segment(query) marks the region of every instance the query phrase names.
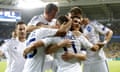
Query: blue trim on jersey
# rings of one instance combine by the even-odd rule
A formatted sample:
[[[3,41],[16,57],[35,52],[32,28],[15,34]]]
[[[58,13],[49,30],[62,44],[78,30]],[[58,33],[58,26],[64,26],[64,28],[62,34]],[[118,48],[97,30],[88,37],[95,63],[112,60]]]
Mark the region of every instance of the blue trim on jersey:
[[[36,49],[33,51],[33,53],[26,54],[28,55],[24,57],[26,58],[32,58],[36,55],[37,51],[37,49]]]
[[[72,42],[72,47],[74,51],[74,53],[77,53],[76,46],[75,48],[75,44],[76,43]]]
[[[37,48],[36,50],[35,48],[33,52],[26,55],[25,58],[31,58],[36,55],[37,51]],[[25,44],[28,45],[32,42],[36,40],[36,38],[32,38]]]
[[[32,42],[36,40],[36,38],[31,38],[27,43],[26,45],[28,45]]]
[[[75,44],[76,43],[72,42],[72,46],[74,53],[77,53],[76,46],[75,48]],[[65,36],[65,38],[69,39],[74,40],[74,36],[72,35],[67,35],[69,36]],[[67,52],[69,50],[65,47],[63,47],[64,51]]]
[[[63,47],[64,51],[67,52],[69,50],[65,47]]]

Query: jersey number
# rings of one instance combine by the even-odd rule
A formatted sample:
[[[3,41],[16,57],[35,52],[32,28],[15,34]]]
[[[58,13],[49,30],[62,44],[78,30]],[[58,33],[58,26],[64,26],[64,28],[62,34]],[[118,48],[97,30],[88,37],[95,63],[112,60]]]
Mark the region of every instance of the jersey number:
[[[76,47],[74,42],[72,42],[72,47],[74,51],[74,53],[77,53]],[[63,50],[67,52],[68,51],[66,47],[62,47],[65,49]]]
[[[32,52],[28,54],[27,54],[26,58],[33,58],[37,53],[37,49],[34,49],[33,52]],[[27,45],[31,45],[29,44],[36,40],[36,38],[31,38],[27,43]]]

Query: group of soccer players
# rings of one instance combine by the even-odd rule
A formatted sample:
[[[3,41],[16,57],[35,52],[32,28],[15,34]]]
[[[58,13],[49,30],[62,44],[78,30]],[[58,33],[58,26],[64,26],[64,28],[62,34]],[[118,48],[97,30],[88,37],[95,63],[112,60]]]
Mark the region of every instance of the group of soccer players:
[[[7,41],[2,45],[0,49],[7,58],[8,67],[7,68],[6,72],[46,72],[52,70],[52,72],[109,72],[109,71],[104,53],[103,49],[105,45],[109,42],[112,36],[113,32],[108,28],[96,21],[91,21],[87,18],[83,18],[81,9],[79,7],[75,7],[71,8],[68,14],[60,16],[59,15],[57,19],[54,19],[58,11],[58,7],[54,4],[51,3],[47,5],[46,6],[43,14],[36,16],[34,16],[28,24],[27,26],[22,22],[18,22],[14,33],[15,37]],[[104,39],[102,42],[100,39],[100,35],[104,35]],[[29,32],[30,33],[27,39],[26,38],[27,32]],[[81,64],[83,64],[83,67],[81,67]]]

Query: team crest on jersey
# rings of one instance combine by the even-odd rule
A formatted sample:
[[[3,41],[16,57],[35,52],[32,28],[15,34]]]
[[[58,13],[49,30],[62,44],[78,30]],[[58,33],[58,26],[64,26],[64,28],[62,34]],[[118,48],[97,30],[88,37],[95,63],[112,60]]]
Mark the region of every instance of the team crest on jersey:
[[[92,29],[89,25],[87,28],[88,33],[89,31],[90,33]]]

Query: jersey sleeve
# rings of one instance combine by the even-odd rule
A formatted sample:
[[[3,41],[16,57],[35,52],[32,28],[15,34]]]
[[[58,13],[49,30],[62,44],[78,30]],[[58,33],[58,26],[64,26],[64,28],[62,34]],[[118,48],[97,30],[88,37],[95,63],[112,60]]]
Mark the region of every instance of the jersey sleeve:
[[[51,37],[55,35],[58,30],[58,29],[45,28],[41,28],[43,29],[38,30],[36,36],[36,37],[41,38]]]
[[[83,36],[81,36],[81,43],[83,47],[89,49],[93,47],[93,44],[88,41],[87,38],[86,38]]]
[[[41,39],[41,40],[44,44],[45,47],[49,46],[51,44],[55,44],[61,41],[61,38],[57,37],[49,37],[47,38]]]
[[[36,25],[40,20],[39,16],[34,16],[30,21],[28,24],[29,25]]]
[[[110,29],[105,26],[102,24],[96,21],[94,21],[91,23],[94,28],[95,26],[95,30],[104,35],[110,30]]]
[[[53,41],[52,40],[54,39],[50,38],[43,38],[45,39],[41,39],[41,40],[44,44],[45,47],[50,46],[48,45],[52,44]]]

